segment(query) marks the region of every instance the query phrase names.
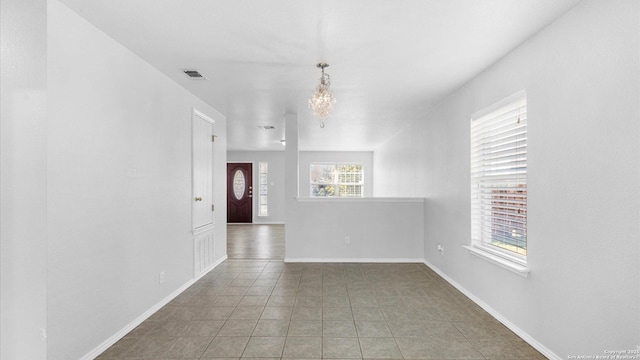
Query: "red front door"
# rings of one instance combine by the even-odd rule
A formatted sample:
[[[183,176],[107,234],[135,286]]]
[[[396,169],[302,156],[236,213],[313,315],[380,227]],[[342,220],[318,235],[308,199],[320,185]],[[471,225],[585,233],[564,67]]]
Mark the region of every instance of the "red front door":
[[[252,223],[252,163],[227,163],[227,223]]]

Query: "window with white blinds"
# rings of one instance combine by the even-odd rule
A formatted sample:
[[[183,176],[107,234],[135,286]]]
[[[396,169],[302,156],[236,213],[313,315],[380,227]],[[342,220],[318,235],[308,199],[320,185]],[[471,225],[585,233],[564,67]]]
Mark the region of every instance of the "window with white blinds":
[[[527,246],[527,105],[525,92],[521,91],[484,111],[471,119],[471,195],[472,245],[512,261],[522,264],[526,264]]]

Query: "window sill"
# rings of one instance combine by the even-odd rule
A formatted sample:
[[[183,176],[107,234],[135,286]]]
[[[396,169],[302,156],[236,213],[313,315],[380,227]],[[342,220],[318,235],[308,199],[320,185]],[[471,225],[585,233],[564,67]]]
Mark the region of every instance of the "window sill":
[[[396,203],[413,202],[418,202],[422,203],[426,200],[423,198],[402,198],[380,197],[358,197],[360,198],[352,197],[298,197],[295,199],[299,202],[358,202],[373,203],[392,202]]]
[[[530,271],[528,267],[523,265],[518,264],[508,260],[502,257],[492,254],[477,247],[471,246],[464,246],[470,253],[481,258],[501,267],[517,274],[523,277],[527,277]]]

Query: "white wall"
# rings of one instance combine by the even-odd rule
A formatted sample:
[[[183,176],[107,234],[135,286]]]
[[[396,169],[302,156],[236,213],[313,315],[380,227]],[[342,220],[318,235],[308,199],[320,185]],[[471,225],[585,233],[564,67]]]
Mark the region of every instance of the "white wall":
[[[46,63],[47,59],[46,46],[46,0],[1,0],[0,5],[0,37],[1,49],[0,72],[0,195],[1,200],[0,221],[0,359],[45,359],[47,346],[44,332],[46,328],[46,283],[47,253],[46,224],[47,218],[46,189],[47,173],[46,160],[47,100]]]
[[[51,0],[48,9],[48,83],[49,89],[47,209],[48,259],[49,264],[48,297],[49,359],[75,359],[87,354],[193,278],[193,237],[191,233],[191,132],[193,107],[215,120],[214,131],[218,136],[215,146],[216,249],[218,259],[226,255],[225,167],[226,162],[225,123],[224,117],[57,1]],[[158,284],[160,271],[165,273],[166,283]]]
[[[288,114],[285,118],[287,144],[285,152],[286,212],[285,245],[285,262],[413,262],[422,261],[424,230],[423,224],[424,212],[424,203],[422,199],[417,199],[333,198],[311,198],[298,195],[297,185],[301,186],[300,194],[309,188],[309,163],[313,161],[347,161],[362,162],[366,168],[371,169],[371,153],[347,152],[298,152],[298,115]],[[346,243],[346,236],[351,239]]]
[[[287,221],[286,248],[285,262],[422,262],[424,250],[422,240],[424,236],[423,220],[424,216],[424,203],[422,199],[405,199],[391,198],[381,199],[371,198],[349,199],[327,199],[301,198],[296,201],[291,219]],[[348,244],[345,237],[349,237]]]
[[[299,169],[300,173],[299,178],[299,197],[310,197],[310,163],[332,162],[337,163],[359,163],[363,164],[364,180],[364,197],[371,197],[373,194],[373,152],[339,151],[329,151],[325,152],[317,151],[301,151],[299,154]]]
[[[284,198],[284,151],[227,151],[227,162],[249,162],[253,164],[253,187],[254,191],[253,204],[253,222],[258,224],[263,223],[272,223],[283,224],[285,221]],[[269,184],[268,191],[268,216],[258,216],[259,182],[259,162],[268,162],[268,180]]]
[[[639,211],[640,207],[639,86],[639,50],[640,10],[638,1],[603,2],[586,0],[444,100],[410,127],[374,153],[375,196],[427,196],[425,220],[425,258],[433,266],[529,336],[549,356],[565,358],[570,355],[604,355],[604,350],[634,349],[640,344]],[[469,254],[462,246],[470,243],[469,121],[471,114],[524,88],[528,95],[528,215],[528,260],[531,271],[529,278],[523,278]],[[437,255],[436,243],[444,244],[446,256]]]

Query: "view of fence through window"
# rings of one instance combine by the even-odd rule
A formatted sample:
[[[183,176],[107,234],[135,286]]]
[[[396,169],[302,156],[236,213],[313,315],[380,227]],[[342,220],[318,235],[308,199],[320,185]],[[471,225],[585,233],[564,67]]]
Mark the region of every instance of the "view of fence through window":
[[[310,166],[310,195],[313,197],[363,197],[363,168],[362,164],[347,164],[325,163],[312,163]]]
[[[526,256],[527,249],[526,236],[526,229],[527,211],[526,206],[522,206],[523,200],[526,204],[527,189],[526,191],[526,184],[517,184],[522,189],[510,190],[493,190],[491,196],[491,232],[491,244],[498,247]]]

